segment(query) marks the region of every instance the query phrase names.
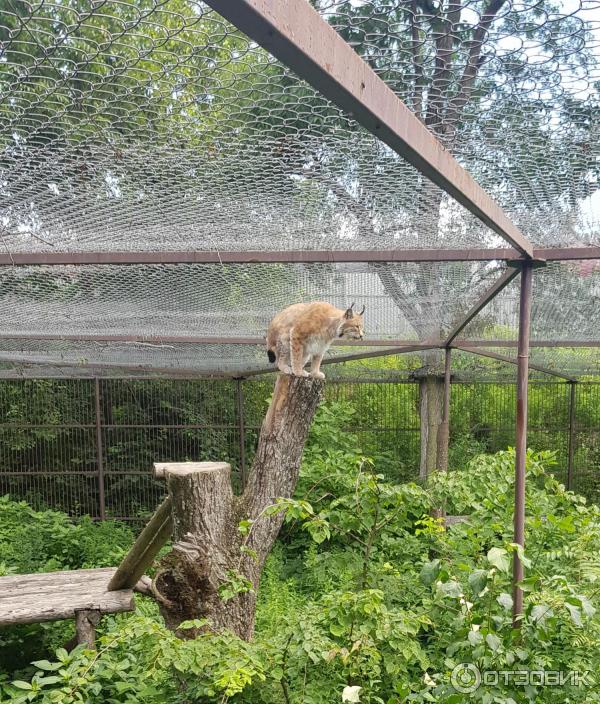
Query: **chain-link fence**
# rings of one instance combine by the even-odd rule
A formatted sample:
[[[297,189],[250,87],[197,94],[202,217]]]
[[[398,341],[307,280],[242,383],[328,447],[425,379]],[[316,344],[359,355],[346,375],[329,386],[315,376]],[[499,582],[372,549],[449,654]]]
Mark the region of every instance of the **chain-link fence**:
[[[231,462],[236,483],[241,484],[252,460],[256,440],[272,388],[271,380],[46,379],[42,380],[7,380],[0,383],[0,493],[28,501],[37,508],[51,507],[76,515],[88,514],[96,518],[141,519],[154,510],[165,487],[153,479],[151,472],[153,461],[220,460]],[[600,384],[531,383],[530,390],[530,418],[529,447],[557,452],[556,475],[593,501],[600,495]],[[418,477],[420,444],[419,389],[416,383],[330,382],[325,389],[328,402],[346,402],[354,410],[348,431],[356,436],[365,454],[376,456],[379,469],[399,481]],[[501,450],[514,443],[515,411],[515,386],[495,383],[454,383],[452,390],[451,415],[450,468],[460,470],[474,453]]]

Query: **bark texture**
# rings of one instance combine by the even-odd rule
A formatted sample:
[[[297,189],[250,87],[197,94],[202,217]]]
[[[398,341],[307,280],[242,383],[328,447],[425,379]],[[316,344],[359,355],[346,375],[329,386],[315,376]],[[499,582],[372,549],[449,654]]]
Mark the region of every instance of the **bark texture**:
[[[78,610],[75,615],[76,617],[76,635],[78,644],[86,644],[89,649],[95,650],[96,627],[100,621],[101,615],[100,611],[96,610]]]
[[[262,425],[256,453],[244,493],[234,497],[230,480],[230,467],[225,463],[198,463],[208,465],[204,470],[171,466],[165,470],[170,498],[173,503],[174,548],[161,562],[153,588],[168,627],[176,631],[183,620],[207,619],[209,628],[230,630],[246,640],[252,637],[255,617],[256,595],[263,566],[281,527],[284,515],[264,516],[263,511],[278,499],[291,497],[297,483],[302,455],[309,429],[322,395],[323,381],[280,374],[277,379],[271,403]],[[253,589],[222,600],[219,589],[241,579],[249,580]],[[243,535],[238,529],[240,521],[245,519],[253,521],[249,534]],[[180,630],[181,637],[195,637],[195,629]]]
[[[438,440],[443,441],[443,434],[438,438],[442,417],[444,386],[443,377],[428,375],[420,379],[420,414],[421,436],[421,451],[420,474],[421,479],[425,479],[438,468]]]

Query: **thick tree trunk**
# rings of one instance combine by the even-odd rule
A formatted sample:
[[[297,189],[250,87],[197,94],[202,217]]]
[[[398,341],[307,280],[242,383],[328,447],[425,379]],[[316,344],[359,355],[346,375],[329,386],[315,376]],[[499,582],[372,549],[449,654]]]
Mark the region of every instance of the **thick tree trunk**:
[[[246,640],[252,637],[255,616],[256,596],[262,570],[283,521],[283,515],[263,516],[263,511],[278,499],[292,497],[297,482],[303,450],[310,426],[322,395],[323,381],[278,375],[271,403],[262,426],[257,449],[244,494],[240,496],[233,496],[230,479],[230,466],[225,463],[195,463],[167,466],[165,473],[173,505],[174,549],[161,562],[154,586],[166,624],[175,631],[185,619],[207,619],[207,629],[228,629]],[[238,592],[230,598],[223,599],[219,590],[224,585],[229,592],[234,584],[241,584],[246,579],[252,586],[251,590]],[[239,531],[240,520],[253,520],[248,534]],[[183,637],[193,637],[198,632],[192,628],[180,632]]]
[[[421,452],[420,465],[420,479],[425,479],[438,468],[438,435],[442,419],[442,414],[444,387],[443,377],[428,374],[419,380],[420,397]]]

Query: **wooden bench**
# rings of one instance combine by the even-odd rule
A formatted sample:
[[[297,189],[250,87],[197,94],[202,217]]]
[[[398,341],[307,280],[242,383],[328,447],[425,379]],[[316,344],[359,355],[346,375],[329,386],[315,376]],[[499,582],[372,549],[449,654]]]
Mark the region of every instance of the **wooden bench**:
[[[74,618],[76,622],[77,642],[94,647],[95,627],[103,614],[131,611],[135,608],[133,589],[147,594],[149,578],[144,577],[144,572],[152,563],[161,548],[168,540],[172,531],[171,500],[169,496],[159,507],[139,536],[119,567],[28,574],[0,577],[0,627]]]
[[[89,569],[8,576],[0,577],[0,626],[8,626],[74,618],[76,622],[77,642],[84,642],[93,647],[96,626],[102,614],[132,611],[135,605],[132,589],[108,590],[109,583],[118,569],[112,568]]]

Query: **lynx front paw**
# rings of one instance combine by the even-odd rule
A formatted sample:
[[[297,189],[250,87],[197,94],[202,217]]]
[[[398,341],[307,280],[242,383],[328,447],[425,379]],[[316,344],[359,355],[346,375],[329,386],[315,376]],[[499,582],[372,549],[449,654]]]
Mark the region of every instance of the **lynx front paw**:
[[[296,376],[306,378],[306,377],[310,377],[310,374],[305,370],[298,370],[300,371],[295,371],[292,373]]]
[[[312,373],[311,371],[311,376],[316,379],[325,379],[325,375],[320,371],[313,371]]]

